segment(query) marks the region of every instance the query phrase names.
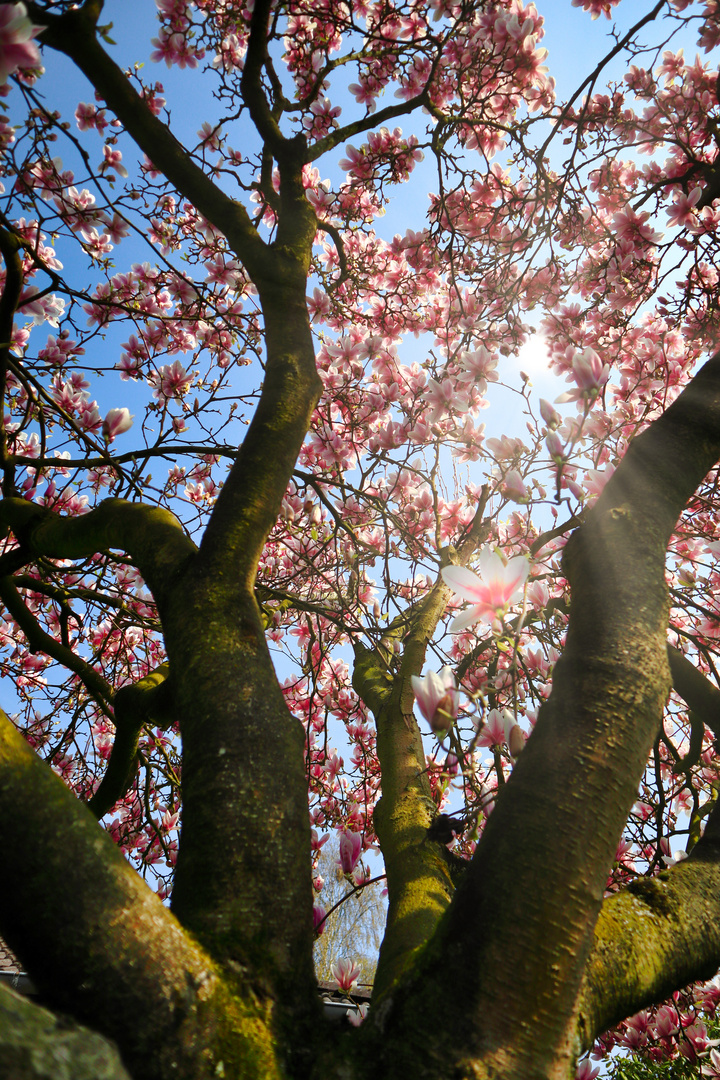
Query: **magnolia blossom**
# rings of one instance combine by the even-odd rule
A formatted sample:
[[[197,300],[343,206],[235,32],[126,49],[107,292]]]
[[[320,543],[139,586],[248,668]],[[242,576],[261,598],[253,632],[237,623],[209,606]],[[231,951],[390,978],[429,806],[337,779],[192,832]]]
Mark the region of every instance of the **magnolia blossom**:
[[[172,365],[162,365],[152,380],[156,387],[153,396],[158,400],[182,397],[188,391],[193,379],[193,375],[188,373],[179,360],[175,360]]]
[[[527,737],[526,733],[519,724],[515,723],[511,728],[508,736],[507,743],[509,752],[512,758],[516,759],[524,748]]]
[[[458,714],[460,699],[460,694],[456,687],[454,675],[449,666],[444,666],[439,673],[431,672],[423,678],[416,676],[411,677],[412,688],[421,713],[428,722],[434,733],[442,738],[447,733]]]
[[[503,494],[509,499],[516,502],[527,502],[529,498],[529,493],[521,475],[518,470],[512,469],[505,474],[502,490]]]
[[[513,759],[517,758],[524,748],[528,735],[516,721],[512,713],[506,709],[502,710],[492,709],[488,713],[477,741],[478,746],[482,746],[490,748],[507,744],[510,755]]]
[[[122,152],[105,144],[103,148],[104,159],[99,168],[100,173],[105,173],[108,169],[112,169],[116,171],[118,175],[124,178],[128,176],[128,170],[122,163]]]
[[[359,1027],[366,1017],[368,1010],[368,1003],[363,1003],[358,1008],[347,1013],[347,1019],[352,1026]]]
[[[589,1058],[584,1058],[578,1065],[576,1073],[576,1080],[594,1080],[599,1074],[599,1066],[594,1066]]]
[[[108,411],[102,425],[102,433],[105,440],[109,443],[113,441],[117,435],[121,434],[129,430],[132,425],[134,416],[130,414],[128,408],[113,408]]]
[[[574,379],[577,384],[576,388],[561,395],[556,399],[556,403],[562,403],[572,401],[592,401],[597,397],[602,387],[608,380],[610,368],[607,364],[603,365],[602,361],[592,348],[588,347],[581,351],[573,352],[571,362],[572,370],[567,380]]]
[[[355,867],[360,857],[362,850],[362,835],[351,831],[341,833],[339,840],[339,862],[344,874],[351,874]]]
[[[346,959],[341,959],[331,965],[331,973],[341,991],[349,993],[355,985],[362,970],[353,962]]]
[[[540,411],[542,418],[550,429],[553,430],[561,424],[562,418],[560,415],[546,399],[540,399],[539,404]]]
[[[21,315],[31,317],[34,325],[41,325],[46,322],[53,326],[57,326],[65,311],[65,301],[54,294],[36,297],[39,291],[36,286],[30,286],[23,291],[19,307]]]
[[[313,907],[313,919],[314,929],[318,937],[325,931],[326,911],[322,905],[316,904]]]
[[[597,19],[603,13],[608,19],[611,18],[611,8],[618,4],[620,0],[572,0],[572,6],[577,7],[582,7],[584,11],[590,12],[593,20]],[[596,1071],[593,1075],[598,1075]]]
[[[514,723],[514,717],[509,710],[490,709],[484,719],[484,722],[477,741],[478,746],[491,748],[505,744],[508,740],[511,729]]]
[[[696,207],[703,193],[703,189],[697,186],[687,195],[678,192],[672,205],[667,210],[669,224],[673,226],[693,226],[697,224]]]
[[[705,1077],[714,1078],[720,1078],[720,1052],[714,1049],[710,1049],[709,1054],[709,1063],[704,1064],[701,1068],[701,1075]]]
[[[545,441],[546,447],[552,459],[557,466],[563,464],[565,460],[564,445],[557,432],[552,430],[548,432]]]
[[[467,412],[469,405],[468,397],[454,386],[452,380],[446,378],[441,383],[432,378],[428,378],[426,400],[432,411],[429,418],[431,423],[435,422],[447,412],[454,410],[461,413]]]
[[[39,67],[41,63],[39,51],[32,38],[43,28],[32,24],[27,15],[27,11],[23,3],[0,5],[0,84],[6,84],[9,75],[22,68]]]
[[[473,606],[456,617],[450,627],[452,633],[458,632],[478,621],[487,623],[497,630],[501,630],[501,621],[508,608],[520,598],[530,569],[530,560],[525,556],[517,556],[504,563],[501,557],[490,549],[483,549],[478,558],[478,574],[464,567],[454,565],[442,568],[443,581],[460,597],[471,602]]]

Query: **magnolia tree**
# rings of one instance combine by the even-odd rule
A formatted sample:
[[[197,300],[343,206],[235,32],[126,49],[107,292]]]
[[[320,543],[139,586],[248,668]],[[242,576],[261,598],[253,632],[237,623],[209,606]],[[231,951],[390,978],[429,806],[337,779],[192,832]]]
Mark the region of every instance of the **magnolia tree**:
[[[711,53],[720,40],[716,2],[581,0],[589,36],[631,7],[635,25],[614,28],[607,56],[564,102],[545,66],[542,13],[521,1],[157,0],[158,25],[149,67],[119,48],[102,0],[1,3],[0,395],[2,669],[7,688],[0,730],[0,810],[3,869],[0,930],[49,1002],[115,1040],[134,1078],[553,1078],[596,1075],[594,1059],[623,1044],[656,1061],[682,1054],[710,1077],[720,1072],[705,1026],[720,997],[712,976],[720,964],[719,655],[720,355],[711,359],[718,335],[718,86],[712,58],[684,59],[682,42]],[[324,926],[318,854],[330,836],[351,893],[385,872],[389,908],[370,1010],[356,1028],[324,1021],[312,967],[313,938]],[[511,383],[514,356],[541,325],[551,367],[568,381],[557,401],[537,400],[526,375]],[[416,215],[391,237],[381,218],[400,196]],[[348,955],[333,970],[348,993],[356,972]],[[67,115],[57,106],[79,88]]]

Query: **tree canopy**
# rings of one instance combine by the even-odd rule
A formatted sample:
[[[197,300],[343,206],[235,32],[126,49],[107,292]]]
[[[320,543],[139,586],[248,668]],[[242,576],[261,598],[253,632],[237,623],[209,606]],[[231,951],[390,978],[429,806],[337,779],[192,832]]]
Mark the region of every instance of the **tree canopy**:
[[[136,38],[151,4],[0,2],[0,470],[0,658],[7,714],[0,714],[0,814],[3,867],[0,930],[50,1004],[114,1040],[135,1080],[214,1077],[535,1080],[596,1076],[595,1060],[620,1045],[665,1062],[680,1056],[717,1077],[720,1062],[705,1025],[720,999],[720,763],[720,546],[719,83],[720,8],[714,0],[572,0],[547,0],[548,16],[580,19],[580,37],[547,54],[542,7],[516,0],[159,0],[153,44]],[[319,859],[329,839],[350,894],[384,873],[389,907],[369,1012],[355,1028],[323,1019],[313,965],[313,941],[326,924]],[[555,86],[572,49],[574,68],[593,55],[576,88]],[[351,992],[354,964],[337,956],[337,985]],[[534,390],[555,375],[566,379],[552,402]]]

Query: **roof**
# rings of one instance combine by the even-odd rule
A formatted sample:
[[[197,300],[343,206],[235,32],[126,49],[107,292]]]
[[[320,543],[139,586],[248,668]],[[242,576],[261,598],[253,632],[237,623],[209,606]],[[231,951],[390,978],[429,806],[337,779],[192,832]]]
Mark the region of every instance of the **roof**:
[[[10,972],[16,974],[21,973],[21,968],[18,960],[4,942],[0,938],[0,972]]]
[[[23,972],[19,961],[5,943],[0,938],[0,984],[9,985],[14,989],[24,994],[36,994],[36,989],[29,977]]]

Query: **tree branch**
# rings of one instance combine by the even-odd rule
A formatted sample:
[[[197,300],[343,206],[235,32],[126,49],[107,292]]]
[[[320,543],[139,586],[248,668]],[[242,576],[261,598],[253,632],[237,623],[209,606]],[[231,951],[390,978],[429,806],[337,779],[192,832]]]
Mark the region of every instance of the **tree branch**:
[[[427,86],[421,92],[408,101],[384,108],[359,120],[345,125],[332,131],[309,146],[307,155],[308,161],[315,161],[326,153],[355,135],[380,127],[388,121],[400,116],[407,115],[415,110],[428,104]]]
[[[635,439],[597,502],[565,547],[564,568],[571,585],[572,601],[566,647],[554,670],[552,692],[484,830],[471,864],[425,957],[417,963],[408,998],[415,1012],[432,986],[437,1051],[447,1063],[481,1060],[488,1072],[541,1075],[564,1059],[571,1068],[579,992],[608,873],[659,725],[670,682],[666,646],[668,611],[665,558],[670,535],[687,501],[720,456],[720,354],[707,363],[664,414]],[[412,1023],[403,993],[396,1019],[383,1016],[384,1032]]]
[[[182,930],[175,919],[139,877],[93,817],[31,749],[0,710],[0,818],[3,836],[3,874],[13,887],[0,890],[0,931],[47,1000],[116,1040],[134,1077],[174,1075],[179,1080],[210,1080],[220,1075],[220,1061],[231,1074],[262,1080],[280,1077],[266,1016],[239,979],[232,996],[209,957]]]
[[[6,535],[11,530],[23,548],[32,554],[55,558],[78,559],[113,548],[125,551],[142,575],[160,606],[177,576],[197,554],[197,548],[185,533],[179,521],[167,510],[117,499],[105,499],[97,508],[80,517],[64,517],[47,508],[14,497],[0,500],[0,529]]]
[[[268,59],[267,42],[268,27],[274,5],[267,0],[257,0],[253,8],[247,50],[241,78],[241,92],[243,100],[248,107],[251,118],[262,138],[277,159],[281,155],[286,141],[281,131],[276,117],[270,109],[262,85],[262,73]]]
[[[621,1020],[653,1002],[661,1001],[678,988],[697,980],[712,978],[720,963],[720,839],[717,834],[719,813],[715,808],[705,832],[688,859],[652,878],[639,878],[622,891],[604,902],[595,930],[593,949],[586,966],[577,1026],[578,1052],[589,1049],[597,1036]]]
[[[0,466],[3,472],[2,489],[5,495],[13,494],[15,489],[15,479],[12,457],[8,451],[8,441],[5,420],[5,399],[7,384],[7,371],[10,357],[9,353],[13,330],[14,316],[21,294],[24,280],[22,269],[21,242],[17,236],[4,228],[0,228],[0,248],[5,266],[6,277],[0,302]]]
[[[451,591],[440,578],[416,609],[408,612],[404,620],[407,625],[399,673],[392,678],[379,651],[357,650],[353,685],[375,715],[378,735],[377,747],[382,777],[382,796],[374,812],[374,826],[380,841],[388,880],[389,905],[385,932],[374,983],[374,1003],[381,1001],[432,935],[453,894],[454,886],[444,844],[434,841],[429,830],[437,814],[427,774],[422,737],[414,713],[414,695],[410,678],[421,673],[428,645],[447,606]],[[452,557],[462,566],[468,562],[485,532],[484,514],[490,490],[485,484],[471,525],[456,551],[442,550],[443,562]]]
[[[681,651],[668,644],[667,649],[669,665],[674,689],[689,707],[716,736],[720,736],[720,690],[688,660]]]
[[[23,601],[11,578],[4,577],[0,579],[0,598],[10,616],[20,628],[27,639],[31,652],[42,652],[75,673],[104,710],[109,716],[109,704],[112,699],[113,691],[111,686],[95,669],[72,650],[59,642],[43,629]]]
[[[91,0],[76,10],[54,16],[30,1],[25,5],[33,21],[45,27],[38,39],[41,43],[67,55],[86,76],[138,145],[184,197],[188,198],[210,223],[223,232],[255,282],[274,275],[274,259],[255,229],[245,208],[225,194],[191,158],[188,152],[163,122],[154,115],[121,69],[101,46],[96,35],[96,24],[103,4]]]
[[[152,721],[166,728],[174,719],[170,712],[172,705],[172,695],[168,683],[169,665],[165,663],[149,674],[131,685],[121,688],[114,697],[114,709],[115,737],[103,779],[88,803],[88,808],[99,821],[124,794],[132,780],[137,762],[139,735],[144,725]]]

